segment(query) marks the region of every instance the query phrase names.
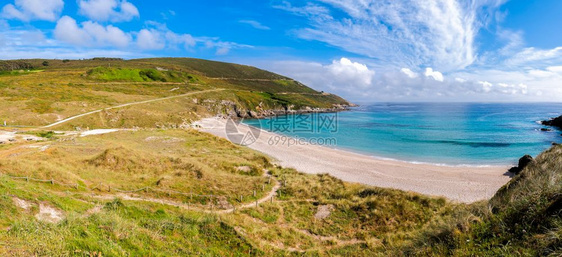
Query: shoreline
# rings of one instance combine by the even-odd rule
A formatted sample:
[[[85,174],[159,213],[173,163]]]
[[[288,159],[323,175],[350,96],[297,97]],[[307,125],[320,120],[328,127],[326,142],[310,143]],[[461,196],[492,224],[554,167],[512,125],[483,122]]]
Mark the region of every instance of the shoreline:
[[[377,160],[386,161],[399,162],[407,164],[418,165],[429,165],[442,167],[459,168],[501,168],[510,167],[514,165],[508,165],[508,164],[504,165],[496,164],[498,165],[490,164],[481,165],[465,164],[455,164],[437,163],[417,161],[408,161],[395,158],[378,156],[350,149],[338,148],[332,148],[324,146],[318,146],[321,147],[325,147],[331,149],[335,151],[348,152],[364,156],[369,158],[373,158]]]
[[[372,153],[364,152],[358,150],[345,148],[336,148],[332,146],[316,145],[311,145],[316,147],[320,147],[336,151],[346,152],[353,153],[364,156],[369,158],[373,158],[378,160],[387,161],[400,162],[408,164],[431,165],[445,167],[450,167],[454,168],[456,167],[479,168],[510,168],[517,165],[517,163],[503,164],[486,164],[482,165],[464,164],[457,164],[437,163],[418,161],[412,161],[402,160],[398,158],[386,157],[374,155]],[[239,124],[242,126],[252,127],[254,129],[260,130],[261,133],[269,133],[288,138],[292,138],[291,136],[279,133],[271,132],[260,127],[256,127],[242,122]],[[214,117],[220,119],[224,118],[219,116],[220,117]],[[214,119],[212,118],[204,118],[207,119]]]
[[[272,145],[267,142],[269,138],[277,136],[286,136],[266,131],[261,129],[259,138],[248,147],[274,158],[282,167],[293,168],[303,173],[316,174],[327,173],[344,181],[372,186],[396,189],[415,192],[427,195],[444,197],[450,200],[467,203],[488,199],[493,196],[498,189],[511,179],[505,174],[510,166],[471,167],[465,166],[445,166],[421,163],[417,164],[396,160],[383,159],[355,152],[318,145],[302,144],[295,145],[279,144]],[[206,118],[195,123],[200,131],[209,133],[227,139],[225,128],[227,120],[219,118]],[[249,125],[244,124],[237,129],[245,135],[250,129]]]

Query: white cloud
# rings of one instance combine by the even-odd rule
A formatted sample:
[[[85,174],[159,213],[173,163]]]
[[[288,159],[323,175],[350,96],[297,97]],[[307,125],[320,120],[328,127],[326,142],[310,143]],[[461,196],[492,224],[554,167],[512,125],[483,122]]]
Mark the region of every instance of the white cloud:
[[[8,19],[16,19],[24,21],[39,20],[56,21],[63,9],[64,5],[63,0],[15,0],[14,4],[9,4],[5,5],[2,9],[1,17]]]
[[[289,1],[275,7],[309,18],[310,23],[308,27],[296,30],[296,35],[305,39],[322,41],[341,48],[347,51],[378,59],[387,65],[415,67],[430,66],[447,71],[464,68],[472,64],[476,59],[476,49],[474,45],[475,38],[480,29],[488,24],[490,13],[498,8],[505,0],[462,1],[452,0],[420,1],[413,0],[399,1],[353,0],[318,0],[301,7],[295,7]],[[327,7],[330,7],[345,15],[332,15]]]
[[[232,49],[236,49],[253,48],[253,46],[235,43],[233,42],[225,42],[218,39],[220,38],[202,37],[198,37],[194,39],[197,41],[195,42],[205,45],[205,48],[210,49],[216,49],[215,54],[218,55],[225,55],[229,53]]]
[[[121,48],[128,46],[130,42],[132,37],[128,34],[124,32],[120,29],[111,25],[105,26],[105,27],[97,23],[90,21],[82,23],[84,31],[90,35],[94,38],[96,44],[101,45],[109,45]]]
[[[60,41],[48,38],[41,30],[11,30],[0,34],[5,37],[7,43],[2,46],[0,43],[0,59],[31,59],[35,58],[58,59],[73,59],[99,57],[101,56],[110,57],[132,58],[149,57],[148,55],[134,51],[119,50],[98,48],[92,46],[85,52],[81,46],[75,46],[71,44],[62,47]]]
[[[90,21],[83,22],[80,27],[72,17],[64,16],[58,21],[54,31],[55,39],[78,46],[111,46],[121,48],[128,47],[132,39],[131,35],[124,32],[120,29],[111,25],[103,26],[97,23]]]
[[[176,12],[172,10],[168,10],[167,12],[162,12],[160,13],[162,17],[162,19],[167,20],[174,16],[176,16]]]
[[[478,84],[480,84],[482,88],[482,90],[486,93],[490,92],[492,90],[493,84],[487,81],[479,81]]]
[[[230,48],[224,47],[220,48],[218,48],[215,53],[217,55],[225,55],[229,53],[230,52]]]
[[[129,21],[136,17],[139,17],[139,12],[136,6],[126,0],[79,0],[78,4],[79,6],[79,13],[95,21],[101,21],[99,22],[109,21],[114,22]]]
[[[294,78],[315,89],[337,94],[353,101],[365,102],[382,101],[514,101],[554,101],[562,96],[561,92],[556,85],[560,83],[554,78],[539,81],[525,73],[510,72],[510,73],[490,70],[483,74],[462,72],[449,74],[455,79],[439,81],[430,76],[429,79],[424,75],[413,78],[401,69],[388,69],[380,68],[375,71],[366,66],[370,72],[368,76],[370,81],[359,79],[361,76],[353,72],[337,73],[333,67],[342,66],[342,60],[338,60],[326,65],[314,62],[291,61],[269,62],[254,63],[254,65]],[[345,68],[354,67],[343,61]],[[435,75],[436,71],[431,70],[431,74]],[[362,67],[359,71],[366,72]],[[538,96],[540,91],[543,96]],[[485,80],[480,78],[490,78]]]
[[[163,49],[166,45],[164,39],[162,35],[159,31],[152,29],[143,29],[138,33],[137,38],[137,45],[140,49],[149,50],[158,50]]]
[[[186,50],[190,49],[195,46],[196,46],[197,42],[196,38],[195,38],[189,34],[179,34],[172,31],[164,24],[152,21],[145,22],[149,27],[138,32],[136,38],[137,42],[137,46],[141,49],[146,50],[160,50],[165,48],[174,49],[181,47]]]
[[[438,71],[435,71],[431,68],[426,68],[424,75],[427,77],[430,77],[437,81],[443,82],[444,81],[444,77],[442,73]]]
[[[249,25],[254,28],[260,30],[270,30],[271,28],[260,23],[260,22],[253,20],[240,20],[239,22],[243,24],[245,24]]]
[[[78,45],[83,46],[91,44],[92,39],[90,35],[80,28],[74,19],[68,16],[64,16],[58,21],[54,31],[55,38],[61,41],[69,43],[74,45]]]
[[[177,34],[171,31],[167,31],[165,35],[166,38],[169,43],[169,44],[176,45],[181,45],[186,49],[188,49],[195,46],[196,44],[195,38],[188,34]]]
[[[547,67],[547,70],[551,72],[558,73],[562,74],[562,66],[549,66],[551,67]]]
[[[371,70],[365,65],[357,62],[353,62],[346,58],[342,58],[338,61],[333,61],[331,65],[327,66],[327,69],[338,83],[342,86],[351,85],[361,87],[365,87],[370,85],[375,72]]]
[[[417,78],[418,76],[419,75],[408,68],[403,68],[402,67],[401,72],[407,75],[408,77],[413,78]]]
[[[538,65],[552,63],[562,63],[562,47],[557,47],[550,49],[538,49],[533,47],[529,47],[525,48],[506,60],[505,63],[510,66],[533,65]]]

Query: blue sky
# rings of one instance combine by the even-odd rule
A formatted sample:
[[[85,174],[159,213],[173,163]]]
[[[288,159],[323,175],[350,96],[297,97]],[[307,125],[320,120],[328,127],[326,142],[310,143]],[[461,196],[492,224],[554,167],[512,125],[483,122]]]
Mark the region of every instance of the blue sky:
[[[375,0],[315,0],[311,1],[289,0],[252,1],[248,0],[229,1],[225,0],[194,1],[83,0],[3,0],[0,4],[0,59],[39,58],[87,58],[101,56],[111,56],[127,58],[166,56],[177,57],[191,57],[248,64],[290,76],[316,89],[336,93],[356,102],[394,101],[562,101],[562,35],[559,31],[562,24],[562,1],[554,0],[533,1],[517,0],[431,0],[425,1],[405,0],[401,1]]]

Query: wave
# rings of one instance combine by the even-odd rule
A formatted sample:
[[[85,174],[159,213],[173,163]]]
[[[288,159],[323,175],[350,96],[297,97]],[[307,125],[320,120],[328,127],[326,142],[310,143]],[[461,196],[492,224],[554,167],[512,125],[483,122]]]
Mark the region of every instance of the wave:
[[[503,164],[496,163],[498,164],[479,164],[481,165],[473,164],[452,164],[433,162],[415,161],[411,161],[398,158],[383,157],[381,156],[369,154],[356,149],[342,148],[328,147],[331,149],[344,152],[349,152],[360,155],[372,158],[379,160],[386,161],[398,162],[407,163],[418,165],[428,165],[446,167],[460,167],[479,168],[502,167],[507,166],[513,164],[501,163]]]
[[[444,140],[438,140],[434,141],[434,142],[442,144],[448,144],[465,146],[469,146],[474,148],[485,147],[497,148],[500,147],[509,147],[513,145],[512,143],[491,142],[468,142],[464,141]]]

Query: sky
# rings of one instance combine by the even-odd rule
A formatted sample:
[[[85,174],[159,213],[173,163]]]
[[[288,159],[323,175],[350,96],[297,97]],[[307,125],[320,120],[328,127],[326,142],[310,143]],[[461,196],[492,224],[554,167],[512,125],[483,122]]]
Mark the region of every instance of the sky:
[[[52,58],[61,59],[74,59],[98,57],[120,57],[128,59],[150,57],[190,57],[252,65],[296,79],[315,89],[340,95],[349,100],[361,103],[405,101],[460,102],[562,102],[562,0],[529,1],[525,0],[313,0],[209,0],[205,1],[179,0],[142,1],[138,0],[0,0],[0,59]]]

